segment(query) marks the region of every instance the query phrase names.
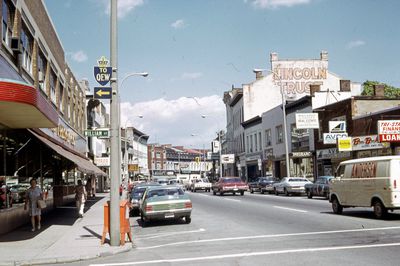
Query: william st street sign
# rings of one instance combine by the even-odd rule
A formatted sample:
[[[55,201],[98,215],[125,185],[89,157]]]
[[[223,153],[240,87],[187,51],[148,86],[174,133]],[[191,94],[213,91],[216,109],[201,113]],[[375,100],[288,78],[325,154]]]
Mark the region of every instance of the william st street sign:
[[[84,131],[84,135],[88,137],[101,137],[105,138],[109,137],[109,129],[98,129],[96,130],[86,130]]]

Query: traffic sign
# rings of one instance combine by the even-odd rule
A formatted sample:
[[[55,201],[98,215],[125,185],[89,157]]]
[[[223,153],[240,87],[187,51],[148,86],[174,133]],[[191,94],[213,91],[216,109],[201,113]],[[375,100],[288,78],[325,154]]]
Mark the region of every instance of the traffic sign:
[[[96,130],[84,130],[84,135],[88,137],[101,137],[105,138],[109,137],[109,130],[107,129],[98,129]]]
[[[111,94],[112,90],[111,87],[95,87],[94,90],[94,98],[99,99],[111,99]]]
[[[100,85],[104,86],[110,82],[112,71],[112,67],[105,67],[95,66],[94,69],[94,73],[95,79]]]

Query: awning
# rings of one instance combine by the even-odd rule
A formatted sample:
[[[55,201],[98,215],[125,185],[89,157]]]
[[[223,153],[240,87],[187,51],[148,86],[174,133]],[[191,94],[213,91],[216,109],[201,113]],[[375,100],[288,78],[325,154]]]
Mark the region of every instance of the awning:
[[[100,169],[88,160],[72,153],[72,152],[68,151],[59,145],[54,143],[51,141],[39,135],[31,130],[27,130],[42,142],[59,154],[77,165],[78,169],[83,172],[93,174],[106,176],[106,173],[105,173]]]

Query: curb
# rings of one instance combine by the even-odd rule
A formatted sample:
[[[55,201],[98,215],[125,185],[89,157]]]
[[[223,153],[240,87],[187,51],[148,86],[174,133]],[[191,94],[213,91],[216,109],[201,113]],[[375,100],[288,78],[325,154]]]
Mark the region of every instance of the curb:
[[[90,260],[102,257],[106,257],[116,255],[122,253],[127,252],[133,249],[136,246],[132,243],[127,243],[129,244],[122,247],[112,251],[103,251],[94,255],[86,255],[71,257],[48,258],[44,259],[36,259],[20,261],[4,262],[4,261],[0,263],[0,266],[11,266],[9,265],[15,266],[36,265],[53,264],[70,263],[74,262]]]

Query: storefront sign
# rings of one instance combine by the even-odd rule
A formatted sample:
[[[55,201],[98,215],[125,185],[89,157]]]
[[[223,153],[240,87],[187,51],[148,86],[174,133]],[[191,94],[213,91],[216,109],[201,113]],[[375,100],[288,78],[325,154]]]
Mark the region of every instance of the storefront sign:
[[[312,157],[312,152],[293,152],[292,154],[292,158],[301,158]]]
[[[362,150],[377,149],[381,149],[390,147],[390,143],[388,142],[379,142],[379,140],[378,135],[371,135],[369,136],[352,137],[352,149],[353,151]]]
[[[337,139],[340,138],[348,137],[348,134],[346,133],[324,133],[323,136],[323,143],[326,144],[335,144],[337,143]]]
[[[235,161],[235,155],[233,154],[225,154],[221,155],[221,163],[226,164],[233,164]]]
[[[110,165],[110,157],[95,157],[94,159],[94,163],[98,166],[105,167],[109,167]]]
[[[346,132],[346,121],[329,121],[329,132],[332,133],[342,133]]]
[[[246,158],[246,161],[254,161],[259,159],[262,157],[260,155],[256,155],[254,156],[250,156]]]
[[[316,151],[317,157],[317,159],[331,159],[342,158],[346,158],[350,157],[350,152],[339,152],[337,148],[328,148],[330,149],[326,149],[318,150]]]
[[[318,113],[296,113],[296,128],[299,129],[317,129],[319,128],[319,124]]]
[[[378,128],[379,140],[382,142],[400,142],[400,120],[379,120],[378,123]]]
[[[75,145],[76,135],[72,130],[68,129],[62,125],[60,124],[55,128],[50,129],[60,138],[68,143],[68,144]]]
[[[128,171],[132,172],[139,171],[139,167],[138,164],[128,164]]]
[[[352,149],[352,138],[350,137],[345,137],[341,138],[338,138],[338,150],[341,151],[351,151]]]
[[[216,141],[212,141],[212,152],[214,153],[218,153],[220,149],[220,142],[215,140]]]

